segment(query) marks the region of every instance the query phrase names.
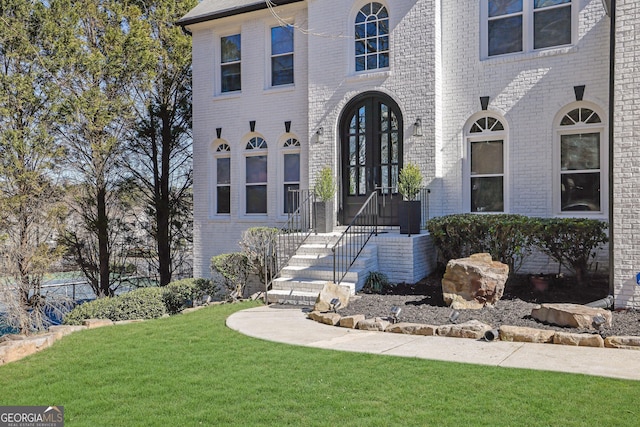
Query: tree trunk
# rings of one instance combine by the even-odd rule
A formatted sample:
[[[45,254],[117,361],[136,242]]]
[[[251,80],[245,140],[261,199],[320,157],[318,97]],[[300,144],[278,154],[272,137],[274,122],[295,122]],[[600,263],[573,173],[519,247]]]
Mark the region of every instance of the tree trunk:
[[[106,205],[106,189],[101,185],[97,192],[97,213],[96,226],[95,230],[97,235],[98,242],[99,286],[99,293],[96,297],[112,296],[113,293],[110,287],[110,261],[109,240],[108,219]]]

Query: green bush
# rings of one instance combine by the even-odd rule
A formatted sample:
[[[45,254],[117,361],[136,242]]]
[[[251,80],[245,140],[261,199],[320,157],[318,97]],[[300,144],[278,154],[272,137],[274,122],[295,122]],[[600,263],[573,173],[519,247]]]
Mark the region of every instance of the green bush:
[[[249,272],[250,266],[248,258],[244,253],[229,253],[211,257],[211,270],[213,274],[219,273],[223,279],[221,284],[229,293],[235,291],[240,295],[243,295]]]
[[[171,315],[180,312],[185,308],[193,306],[194,301],[201,298],[205,295],[209,295],[213,296],[217,291],[211,280],[199,278],[189,278],[172,282],[163,288],[164,292],[162,297],[167,310]]]
[[[450,259],[464,258],[474,253],[489,252],[492,257],[508,265],[511,272],[516,272],[521,266],[523,261],[531,251],[531,239],[534,228],[531,218],[522,215],[506,214],[485,215],[471,214],[458,214],[433,218],[427,222],[427,228],[439,252],[440,257],[445,266]]]
[[[148,287],[150,288],[142,288],[117,296],[97,299],[77,306],[64,316],[63,323],[70,325],[81,325],[83,320],[95,318],[102,319],[108,319],[113,321],[157,318],[167,313],[163,300],[164,288]]]
[[[599,220],[579,218],[551,218],[547,219],[536,219],[533,243],[537,248],[568,269],[574,274],[578,284],[586,283],[589,270],[596,255],[596,250],[603,244],[608,242],[606,231],[608,224]]]
[[[466,257],[474,253],[487,252],[494,258],[510,266],[510,272],[516,272],[533,249],[537,248],[574,273],[578,283],[583,283],[594,259],[598,248],[609,240],[606,234],[607,224],[598,220],[574,218],[555,218],[545,219],[509,214],[481,215],[475,214],[458,214],[433,218],[427,222],[427,228],[439,252],[440,259],[446,264],[449,260]]]
[[[336,184],[334,178],[332,169],[329,167],[324,167],[320,172],[318,178],[314,187],[314,191],[316,196],[321,201],[328,201],[332,200],[336,191]]]

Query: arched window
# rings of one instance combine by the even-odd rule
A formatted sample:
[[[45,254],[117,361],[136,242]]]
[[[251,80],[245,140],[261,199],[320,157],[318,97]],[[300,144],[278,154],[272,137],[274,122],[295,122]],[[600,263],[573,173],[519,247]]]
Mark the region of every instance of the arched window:
[[[300,143],[298,139],[294,138],[287,138],[283,145],[283,198],[284,202],[283,207],[284,214],[293,213],[298,208],[299,198],[296,192],[300,189]]]
[[[605,165],[606,148],[603,143],[604,135],[604,127],[600,116],[591,108],[581,106],[569,110],[561,116],[557,130],[557,143],[558,173],[556,181],[556,201],[559,201],[559,213],[572,212],[603,212],[604,203]]]
[[[245,150],[245,180],[246,184],[245,193],[246,191],[245,208],[247,214],[267,214],[267,143],[262,137],[252,137],[246,145]]]
[[[216,214],[230,214],[231,174],[231,151],[230,146],[226,143],[220,143],[215,150],[215,174],[216,178],[215,201],[214,200]]]
[[[506,134],[505,127],[501,120],[489,115],[485,115],[473,121],[466,136],[468,159],[467,165],[468,193],[467,203],[471,212],[505,212],[505,144]]]
[[[377,2],[371,2],[364,5],[357,14],[355,20],[355,72],[385,68],[389,67],[389,17],[386,7]]]

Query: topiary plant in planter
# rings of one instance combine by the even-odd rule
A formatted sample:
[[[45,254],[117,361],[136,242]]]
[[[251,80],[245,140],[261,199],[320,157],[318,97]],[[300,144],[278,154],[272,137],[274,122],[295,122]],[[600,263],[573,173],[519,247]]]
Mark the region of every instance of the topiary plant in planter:
[[[320,172],[314,188],[316,199],[314,203],[314,223],[316,232],[325,233],[333,231],[333,227],[335,222],[334,217],[334,197],[336,190],[336,184],[331,167],[325,167]]]
[[[403,167],[399,175],[398,184],[398,191],[403,198],[399,206],[399,210],[400,234],[419,234],[421,223],[421,204],[417,197],[422,187],[423,176],[420,170],[416,165],[409,163]]]

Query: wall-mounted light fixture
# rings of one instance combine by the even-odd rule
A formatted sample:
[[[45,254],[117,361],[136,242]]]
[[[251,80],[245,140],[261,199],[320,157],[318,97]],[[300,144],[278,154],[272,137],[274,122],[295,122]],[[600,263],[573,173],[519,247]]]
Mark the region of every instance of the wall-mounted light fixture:
[[[418,117],[413,125],[413,136],[422,136],[422,124],[421,119],[422,118]]]
[[[322,137],[324,132],[323,127],[320,127],[316,130],[315,135],[316,143],[322,143]]]
[[[574,86],[574,92],[576,101],[582,101],[584,96],[585,89],[585,85],[580,85],[578,86]]]
[[[251,132],[255,132],[256,122],[257,121],[253,120],[249,122],[250,126],[250,130]]]
[[[484,96],[480,97],[481,108],[484,112],[485,111],[488,109],[488,105],[490,100],[490,97],[488,96]]]
[[[605,12],[608,15],[606,16],[611,16],[611,0],[602,0],[602,2]]]
[[[216,134],[218,139],[222,138],[221,137],[222,132],[222,128],[216,128]]]
[[[291,126],[291,121],[286,121],[284,122],[285,128],[285,132],[288,133],[290,132]]]

